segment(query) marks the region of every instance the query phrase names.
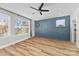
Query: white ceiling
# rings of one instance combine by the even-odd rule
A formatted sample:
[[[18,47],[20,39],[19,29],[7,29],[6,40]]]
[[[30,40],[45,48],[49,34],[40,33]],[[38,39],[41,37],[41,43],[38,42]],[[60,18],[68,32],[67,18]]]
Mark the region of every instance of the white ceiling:
[[[43,15],[40,15],[38,11],[31,9],[30,6],[32,6],[36,8],[38,8],[40,5],[40,3],[0,3],[0,7],[4,8],[8,10],[22,15],[32,19],[35,20],[40,20],[50,18],[57,17],[61,16],[70,15],[72,14],[79,4],[77,3],[45,3],[43,7],[45,9],[51,10],[50,11],[45,13],[44,11]],[[33,14],[34,13],[36,14]]]

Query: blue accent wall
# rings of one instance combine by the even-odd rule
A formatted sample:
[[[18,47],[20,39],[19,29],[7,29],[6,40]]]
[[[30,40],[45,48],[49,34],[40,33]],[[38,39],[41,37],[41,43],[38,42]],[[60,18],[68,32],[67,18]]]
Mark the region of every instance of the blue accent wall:
[[[54,18],[46,19],[38,21],[35,21],[35,36],[41,37],[52,38],[58,39],[61,40],[70,40],[70,16],[61,16],[63,17],[58,17]],[[63,27],[57,28],[56,25],[56,20],[60,20],[61,19],[65,19],[65,27]]]

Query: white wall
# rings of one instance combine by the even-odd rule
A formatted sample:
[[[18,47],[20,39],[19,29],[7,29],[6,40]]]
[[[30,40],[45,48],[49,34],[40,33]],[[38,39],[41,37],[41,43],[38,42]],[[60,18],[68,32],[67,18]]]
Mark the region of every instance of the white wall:
[[[72,21],[73,20],[76,20],[76,42],[77,40],[76,45],[79,49],[79,4],[78,6],[74,11],[71,16]],[[72,34],[72,40],[75,40],[73,38],[74,38],[73,34]],[[71,30],[72,28],[73,29],[73,25],[72,26]],[[73,30],[72,29],[72,33],[73,33]]]
[[[74,43],[74,27],[73,20],[77,20],[76,19],[74,12],[73,12],[71,16],[70,14],[70,34],[71,42]]]
[[[36,21],[32,20],[32,37],[36,36],[35,35],[35,22]]]
[[[29,38],[30,38],[30,32],[25,34],[17,35],[15,35],[15,32],[14,23],[16,19],[14,18],[18,17],[14,14],[1,9],[0,8],[0,12],[3,13],[7,14],[11,16],[11,22],[10,26],[11,30],[10,28],[11,32],[9,33],[12,35],[5,37],[0,37],[0,48],[3,48],[12,44],[14,44],[23,40],[25,40]]]
[[[79,3],[45,3],[43,7],[43,9],[47,9],[51,11],[47,12],[43,12],[43,13],[42,17],[39,12],[30,8],[32,6],[36,8],[38,8],[39,7],[41,3],[0,3],[0,7],[1,7],[14,12],[22,15],[34,20],[39,20],[51,18],[56,17],[64,16],[69,15],[74,11],[78,4]],[[34,13],[36,14],[33,14]]]

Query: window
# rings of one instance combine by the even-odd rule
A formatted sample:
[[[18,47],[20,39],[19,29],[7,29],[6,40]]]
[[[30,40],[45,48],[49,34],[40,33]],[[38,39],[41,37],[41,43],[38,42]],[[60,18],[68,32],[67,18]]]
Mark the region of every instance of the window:
[[[29,23],[30,23],[27,19],[19,17],[15,20],[15,26],[16,34],[20,34],[29,33],[29,29],[30,31],[29,27],[30,27]]]
[[[0,13],[0,37],[5,37],[9,35],[9,28],[10,16],[6,14]]]
[[[65,19],[59,19],[61,20],[56,20],[56,27],[65,27]]]

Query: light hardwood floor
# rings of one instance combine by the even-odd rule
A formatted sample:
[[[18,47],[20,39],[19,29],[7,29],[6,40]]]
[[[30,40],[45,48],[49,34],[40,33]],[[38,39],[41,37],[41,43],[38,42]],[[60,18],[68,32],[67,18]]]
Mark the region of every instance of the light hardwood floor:
[[[79,51],[78,47],[77,49],[75,45],[67,41],[61,41],[53,39],[41,38],[36,37],[34,38],[33,38],[23,41],[11,46],[7,47],[3,49],[0,49],[0,55],[3,56],[79,56]]]

